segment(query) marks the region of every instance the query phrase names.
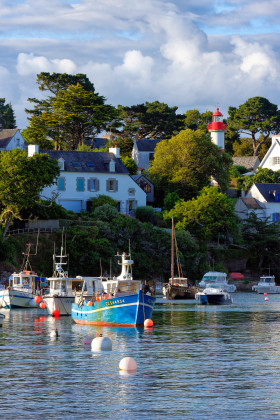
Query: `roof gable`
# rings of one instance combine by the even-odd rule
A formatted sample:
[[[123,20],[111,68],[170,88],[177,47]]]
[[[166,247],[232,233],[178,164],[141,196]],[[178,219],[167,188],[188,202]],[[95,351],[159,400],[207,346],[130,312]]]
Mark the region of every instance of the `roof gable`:
[[[140,140],[136,140],[136,145],[138,149],[138,151],[145,152],[154,152],[156,145],[162,140],[151,140],[144,139]]]
[[[6,147],[9,144],[11,140],[15,135],[19,129],[0,129],[0,148]]]
[[[255,170],[258,166],[260,163],[258,156],[243,156],[241,157],[232,157],[233,163],[233,165],[238,166],[242,166],[249,170]]]
[[[267,202],[278,202],[279,204],[280,200],[276,198],[280,197],[280,184],[266,183],[256,183],[252,185],[255,186]]]

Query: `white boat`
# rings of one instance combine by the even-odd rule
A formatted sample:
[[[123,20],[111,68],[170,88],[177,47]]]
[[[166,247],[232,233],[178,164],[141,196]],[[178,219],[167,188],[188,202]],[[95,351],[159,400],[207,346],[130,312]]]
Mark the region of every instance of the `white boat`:
[[[46,304],[46,308],[47,312],[51,315],[67,316],[71,316],[72,308],[72,304],[75,300],[75,286],[80,289],[82,286],[83,280],[81,277],[71,278],[68,277],[68,255],[63,253],[63,246],[62,244],[60,255],[53,254],[53,267],[54,271],[52,277],[47,278],[47,282],[49,285],[49,289],[48,293],[43,295],[42,298],[43,302]]]
[[[201,291],[196,293],[195,298],[200,304],[218,304],[220,305],[225,304],[229,304],[233,303],[233,300],[231,296],[228,292],[224,291],[221,285],[212,283],[206,285],[205,289]]]
[[[206,273],[205,273],[202,279],[198,285],[199,287],[203,288],[207,287],[205,286],[211,284],[216,284],[220,286],[225,292],[232,293],[236,291],[236,286],[233,284],[228,284],[227,278],[227,274],[223,272],[210,271]]]
[[[0,314],[0,327],[4,326],[3,325],[3,320],[5,319],[5,315],[1,313]]]
[[[24,270],[18,273],[13,273],[9,278],[9,286],[5,289],[0,289],[0,307],[7,309],[18,308],[33,308],[39,305],[39,304],[35,302],[35,297],[40,294],[41,290],[46,284],[46,278],[38,276],[34,271]]]
[[[253,286],[252,287],[252,291],[254,291],[260,294],[266,293],[269,294],[279,294],[280,292],[280,286],[277,286],[275,283],[275,276],[272,276],[268,275],[266,276],[261,276],[258,284]]]

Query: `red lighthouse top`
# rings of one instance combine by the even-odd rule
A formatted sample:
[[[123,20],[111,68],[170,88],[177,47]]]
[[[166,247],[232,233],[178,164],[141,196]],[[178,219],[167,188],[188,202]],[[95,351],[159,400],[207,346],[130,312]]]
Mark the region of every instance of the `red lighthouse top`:
[[[227,127],[227,125],[223,123],[223,114],[219,111],[219,107],[217,107],[216,111],[212,116],[212,123],[210,124],[208,124],[208,131],[226,131]]]

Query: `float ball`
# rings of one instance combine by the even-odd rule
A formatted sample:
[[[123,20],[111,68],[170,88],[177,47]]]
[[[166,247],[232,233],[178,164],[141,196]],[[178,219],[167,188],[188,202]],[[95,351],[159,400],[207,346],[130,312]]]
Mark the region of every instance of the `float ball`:
[[[265,297],[265,301],[268,301],[270,299],[267,297]]]
[[[46,303],[45,302],[41,302],[40,304],[40,308],[43,309],[47,308],[46,307]]]
[[[265,291],[264,296],[267,296],[267,293]]]
[[[108,351],[112,350],[112,344],[111,340],[107,337],[96,337],[92,340],[91,345],[91,350],[94,351],[104,351],[102,350]]]
[[[137,364],[135,360],[131,357],[126,357],[122,359],[119,364],[119,370],[121,370],[129,372],[135,372],[137,369]]]
[[[92,306],[93,304],[92,300],[91,302],[90,300],[87,304],[87,306]]]
[[[41,301],[41,297],[40,296],[36,296],[34,299],[36,303],[40,303]]]
[[[153,321],[150,319],[146,319],[144,322],[144,327],[150,328],[153,327]]]
[[[58,310],[56,308],[53,312],[53,316],[55,317],[59,317],[59,315],[60,315]]]

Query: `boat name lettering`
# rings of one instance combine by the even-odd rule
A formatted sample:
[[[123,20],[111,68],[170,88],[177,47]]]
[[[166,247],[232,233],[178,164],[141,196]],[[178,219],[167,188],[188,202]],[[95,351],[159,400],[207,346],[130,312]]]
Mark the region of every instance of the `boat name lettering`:
[[[106,306],[112,306],[116,304],[120,304],[125,302],[125,300],[123,299],[119,299],[117,300],[113,300],[115,301],[109,300],[111,301],[106,302]]]

